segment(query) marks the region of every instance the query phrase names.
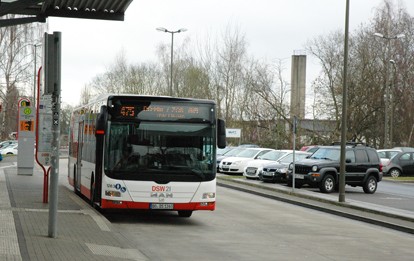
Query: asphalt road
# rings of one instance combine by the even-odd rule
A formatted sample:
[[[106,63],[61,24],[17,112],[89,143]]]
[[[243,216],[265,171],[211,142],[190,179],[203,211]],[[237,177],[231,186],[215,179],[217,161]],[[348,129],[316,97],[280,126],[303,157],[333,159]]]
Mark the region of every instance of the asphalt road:
[[[414,239],[413,235],[366,223],[286,203],[271,199],[218,186],[217,191],[217,209],[213,211],[199,211],[194,213],[191,218],[181,218],[174,212],[146,212],[108,213],[104,215],[112,224],[119,236],[126,238],[133,247],[141,251],[150,260],[311,260],[412,260],[414,253],[413,245]],[[374,198],[382,194],[367,195],[358,191],[354,193],[366,197]],[[2,164],[11,164],[13,157],[6,157]],[[65,164],[60,164],[62,176],[65,171]],[[60,182],[67,182],[63,178]],[[272,186],[278,184],[268,184]]]
[[[213,212],[198,211],[193,214],[191,218],[181,218],[172,212],[151,213],[145,212],[118,213],[105,215],[121,236],[127,237],[130,243],[152,260],[319,260],[412,260],[414,253],[414,236],[412,235],[333,215],[222,187],[217,187],[218,196],[217,209]]]
[[[345,200],[349,199],[353,200],[396,208],[405,210],[414,211],[414,183],[406,183],[383,180],[378,183],[377,191],[373,194],[368,194],[364,193],[362,187],[357,187],[345,186]],[[285,183],[265,183],[259,180],[252,180],[250,179],[245,182],[252,183],[258,183],[265,186],[278,186],[287,187]],[[315,193],[321,193],[318,188],[312,188],[304,186],[299,190],[306,190],[311,191]],[[329,194],[332,196],[339,198],[338,192]],[[245,179],[244,177],[240,177],[238,178]],[[300,189],[295,188],[296,191]]]

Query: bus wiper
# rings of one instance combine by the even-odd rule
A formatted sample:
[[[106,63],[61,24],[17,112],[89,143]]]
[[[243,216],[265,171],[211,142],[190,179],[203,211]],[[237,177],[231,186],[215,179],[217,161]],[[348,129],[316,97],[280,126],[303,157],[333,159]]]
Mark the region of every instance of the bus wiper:
[[[198,169],[192,168],[181,166],[169,166],[168,168],[171,170],[178,171],[182,173],[183,171],[186,175],[187,173],[194,174],[196,176],[200,177],[201,179],[205,179],[205,176],[203,172]]]
[[[203,179],[204,181],[205,177],[205,176],[203,172],[198,169],[191,169],[191,173],[194,174],[199,177]]]

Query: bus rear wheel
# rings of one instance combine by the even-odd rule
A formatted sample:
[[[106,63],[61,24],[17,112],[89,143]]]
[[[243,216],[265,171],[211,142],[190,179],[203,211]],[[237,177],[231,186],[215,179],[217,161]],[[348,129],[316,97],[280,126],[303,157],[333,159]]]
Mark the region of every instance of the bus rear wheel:
[[[182,210],[184,211],[178,211],[178,215],[181,217],[189,217],[191,216],[193,211],[189,211],[185,210],[186,211]]]

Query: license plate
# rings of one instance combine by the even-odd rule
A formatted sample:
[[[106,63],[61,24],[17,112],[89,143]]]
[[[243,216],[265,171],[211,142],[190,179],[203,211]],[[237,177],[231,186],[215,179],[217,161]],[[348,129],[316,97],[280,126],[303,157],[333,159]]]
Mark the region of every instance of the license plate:
[[[173,204],[167,203],[153,203],[151,204],[150,205],[150,209],[169,210],[174,208]]]
[[[263,176],[270,176],[268,177],[273,176],[274,176],[274,172],[263,172]]]
[[[295,178],[298,179],[304,179],[304,175],[300,174],[295,174]]]

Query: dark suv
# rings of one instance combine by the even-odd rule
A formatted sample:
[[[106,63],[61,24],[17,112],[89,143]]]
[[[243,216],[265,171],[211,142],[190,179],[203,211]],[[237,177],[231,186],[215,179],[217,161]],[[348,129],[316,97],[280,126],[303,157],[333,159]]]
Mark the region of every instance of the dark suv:
[[[319,188],[322,193],[330,193],[338,189],[340,168],[340,146],[322,146],[309,157],[295,163],[295,187],[299,188],[305,184]],[[382,166],[378,155],[375,149],[359,143],[354,143],[346,145],[346,165],[345,184],[352,186],[362,186],[365,193],[374,194],[377,188],[378,182],[382,180]],[[289,168],[288,185],[292,187],[293,163]]]

